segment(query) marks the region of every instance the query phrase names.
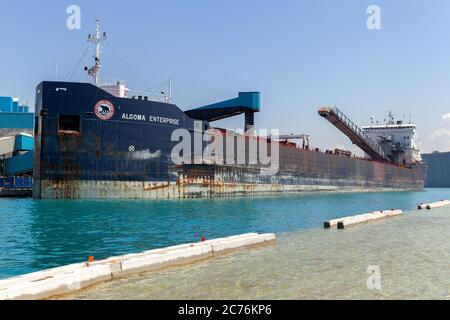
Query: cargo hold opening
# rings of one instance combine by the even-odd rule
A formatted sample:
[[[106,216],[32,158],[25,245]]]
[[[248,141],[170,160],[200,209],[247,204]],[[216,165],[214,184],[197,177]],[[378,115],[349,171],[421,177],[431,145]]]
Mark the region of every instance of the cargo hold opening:
[[[59,115],[58,120],[58,132],[64,134],[80,134],[81,132],[81,122],[80,115]]]

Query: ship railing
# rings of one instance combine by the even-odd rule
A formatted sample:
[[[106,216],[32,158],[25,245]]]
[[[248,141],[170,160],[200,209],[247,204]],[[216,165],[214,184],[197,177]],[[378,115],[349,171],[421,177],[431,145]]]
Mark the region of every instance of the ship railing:
[[[168,95],[164,94],[160,94],[160,95],[152,93],[136,91],[128,91],[127,94],[126,98],[133,99],[158,102],[168,103],[172,102]]]
[[[388,159],[388,158],[381,146],[375,142],[358,126],[342,112],[336,107],[335,106],[332,110],[340,120],[371,148],[373,150],[379,154],[381,156],[386,159]]]
[[[171,88],[168,92],[165,88],[166,83],[150,88],[146,91],[132,90],[127,87],[125,81],[118,79],[103,79],[100,88],[111,87],[108,89],[124,91],[120,94],[124,94],[123,98],[134,99],[149,101],[171,103]]]

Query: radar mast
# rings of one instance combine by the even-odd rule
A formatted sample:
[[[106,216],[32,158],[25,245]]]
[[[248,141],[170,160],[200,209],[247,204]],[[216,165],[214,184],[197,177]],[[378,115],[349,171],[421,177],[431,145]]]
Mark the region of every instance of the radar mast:
[[[101,48],[101,43],[107,39],[107,33],[105,32],[102,33],[100,30],[100,22],[98,18],[96,20],[96,30],[94,34],[89,34],[88,38],[88,42],[95,44],[95,65],[90,68],[86,67],[85,69],[88,73],[88,75],[92,76],[95,80],[95,85],[98,86],[100,85],[100,80],[101,58],[102,53]]]

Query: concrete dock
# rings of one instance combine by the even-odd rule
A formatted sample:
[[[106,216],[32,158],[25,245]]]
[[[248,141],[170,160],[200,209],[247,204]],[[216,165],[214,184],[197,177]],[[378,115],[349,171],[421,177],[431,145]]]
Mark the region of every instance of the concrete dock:
[[[420,204],[418,207],[419,210],[423,210],[425,209],[429,210],[433,209],[442,208],[450,205],[450,201],[448,200],[441,200],[443,201],[434,202],[436,203]]]
[[[324,224],[324,228],[328,229],[336,227],[339,229],[344,229],[349,226],[363,223],[392,217],[401,215],[404,213],[400,210],[389,210],[385,211],[379,211],[358,215],[327,221]]]
[[[87,287],[116,279],[125,276],[142,272],[152,271],[168,267],[181,265],[206,259],[238,249],[272,244],[276,241],[275,234],[263,234],[252,233],[242,235],[170,247],[162,249],[153,250],[137,254],[132,254],[115,257],[96,262],[81,263],[34,273],[0,281],[0,300],[33,300],[44,299],[73,292]]]

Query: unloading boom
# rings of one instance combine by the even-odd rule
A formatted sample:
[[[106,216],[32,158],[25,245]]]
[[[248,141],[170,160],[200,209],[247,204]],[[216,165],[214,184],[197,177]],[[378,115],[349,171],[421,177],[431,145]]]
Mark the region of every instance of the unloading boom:
[[[332,108],[324,107],[319,109],[319,115],[326,119],[336,127],[343,133],[350,138],[351,141],[360,148],[374,160],[386,162],[391,162],[390,158],[386,155],[381,146],[370,138],[364,131],[355,124],[343,113],[336,107]]]

